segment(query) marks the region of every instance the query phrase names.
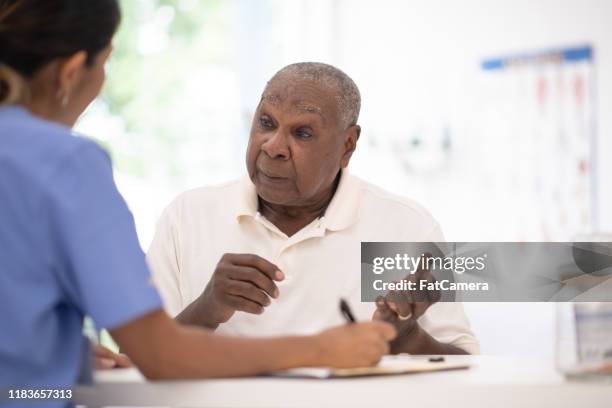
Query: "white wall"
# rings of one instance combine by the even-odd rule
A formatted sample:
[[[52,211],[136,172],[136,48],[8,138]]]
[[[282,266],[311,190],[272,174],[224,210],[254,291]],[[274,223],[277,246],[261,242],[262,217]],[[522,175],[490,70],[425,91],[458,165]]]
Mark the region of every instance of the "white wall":
[[[598,150],[598,229],[612,232],[612,211],[606,210],[612,207],[612,184],[605,175],[612,173],[610,154],[612,147],[612,93],[612,2],[601,0],[566,0],[508,1],[504,0],[428,1],[396,1],[358,2],[340,0],[338,54],[336,63],[354,76],[364,95],[362,123],[365,137],[371,132],[391,135],[415,117],[425,121],[450,119],[459,110],[469,89],[467,80],[483,58],[525,51],[589,44],[595,48],[598,112],[597,116]],[[386,181],[389,187],[398,188],[392,181]]]
[[[338,51],[335,62],[354,77],[364,96],[362,122],[364,129],[361,151],[357,156],[356,171],[392,189],[401,191],[401,177],[394,177],[401,169],[382,158],[383,171],[374,174],[369,165],[359,165],[359,159],[370,164],[372,159],[366,158],[368,133],[392,137],[402,125],[418,118],[424,121],[447,120],[460,110],[464,92],[468,92],[466,79],[484,57],[497,56],[518,52],[588,44],[594,46],[597,88],[598,200],[599,231],[612,231],[612,184],[608,176],[612,171],[612,3],[605,0],[535,0],[392,1],[360,2],[344,0],[339,2],[338,37],[334,46]],[[483,353],[536,355],[552,358],[554,339],[554,305],[545,303],[532,304],[507,303],[503,304],[470,304],[465,307],[481,340]],[[455,213],[453,217],[463,217],[466,222],[477,222],[477,214]],[[474,239],[466,227],[465,233],[447,237],[453,240]],[[425,189],[417,184],[411,187],[417,198]],[[495,229],[495,221],[481,228]],[[452,196],[446,204],[452,214]],[[316,60],[317,54],[308,55]],[[431,204],[443,209],[439,203]]]

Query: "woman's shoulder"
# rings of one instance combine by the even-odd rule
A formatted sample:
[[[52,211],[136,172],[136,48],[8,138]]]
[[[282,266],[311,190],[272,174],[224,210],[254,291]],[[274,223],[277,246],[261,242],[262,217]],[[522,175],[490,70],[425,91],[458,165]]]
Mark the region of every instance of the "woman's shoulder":
[[[72,161],[90,160],[92,156],[108,158],[105,152],[98,144],[91,140],[75,134],[70,128],[39,118],[20,108],[2,107],[0,111],[0,161],[0,166],[6,169],[12,169],[23,177],[44,179],[49,177],[61,167]]]
[[[30,113],[23,108],[15,106],[9,106],[7,107],[0,107],[0,135],[2,135],[3,145],[9,146],[13,149],[26,148],[34,149],[39,148],[50,148],[60,151],[80,143],[80,140],[74,140],[72,130],[66,126],[43,119]]]

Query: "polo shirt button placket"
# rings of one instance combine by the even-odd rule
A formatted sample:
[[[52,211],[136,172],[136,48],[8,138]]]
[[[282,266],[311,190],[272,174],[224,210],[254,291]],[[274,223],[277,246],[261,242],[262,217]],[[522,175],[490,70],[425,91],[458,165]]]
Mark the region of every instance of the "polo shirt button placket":
[[[281,270],[284,273],[285,277],[283,281],[276,283],[283,286],[291,283],[293,279],[292,275],[283,269],[284,268],[280,265],[281,263],[281,258],[283,253],[287,248],[283,245],[279,250],[275,258],[275,263]]]
[[[323,227],[324,229],[323,222],[325,218],[325,216],[323,216],[319,218],[317,222],[317,227],[320,231]]]

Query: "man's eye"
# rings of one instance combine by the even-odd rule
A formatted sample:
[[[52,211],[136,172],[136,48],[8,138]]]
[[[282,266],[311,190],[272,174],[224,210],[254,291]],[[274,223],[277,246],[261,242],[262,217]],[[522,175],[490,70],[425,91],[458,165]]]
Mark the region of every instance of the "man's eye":
[[[268,129],[273,127],[273,123],[272,122],[269,118],[265,117],[261,117],[259,120],[260,124],[263,128],[268,128]]]
[[[307,139],[312,138],[312,134],[308,131],[300,129],[296,132],[296,136],[301,139]]]

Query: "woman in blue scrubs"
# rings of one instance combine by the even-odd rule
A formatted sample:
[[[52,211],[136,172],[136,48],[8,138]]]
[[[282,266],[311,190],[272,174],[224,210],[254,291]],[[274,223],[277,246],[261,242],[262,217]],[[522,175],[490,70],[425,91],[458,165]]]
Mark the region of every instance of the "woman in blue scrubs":
[[[222,337],[201,329],[179,325],[163,311],[159,295],[150,282],[150,275],[135,232],[133,218],[115,185],[108,155],[95,142],[72,134],[70,128],[99,92],[105,79],[104,65],[112,51],[111,41],[120,19],[117,0],[0,0],[0,311],[0,390],[40,387],[68,387],[88,376],[89,344],[81,334],[83,317],[89,314],[99,327],[109,328],[114,340],[148,378],[175,378],[247,375],[294,366],[356,366],[374,364],[387,350],[387,341],[395,335],[393,328],[385,323],[365,323],[334,328],[313,336],[255,339]]]

